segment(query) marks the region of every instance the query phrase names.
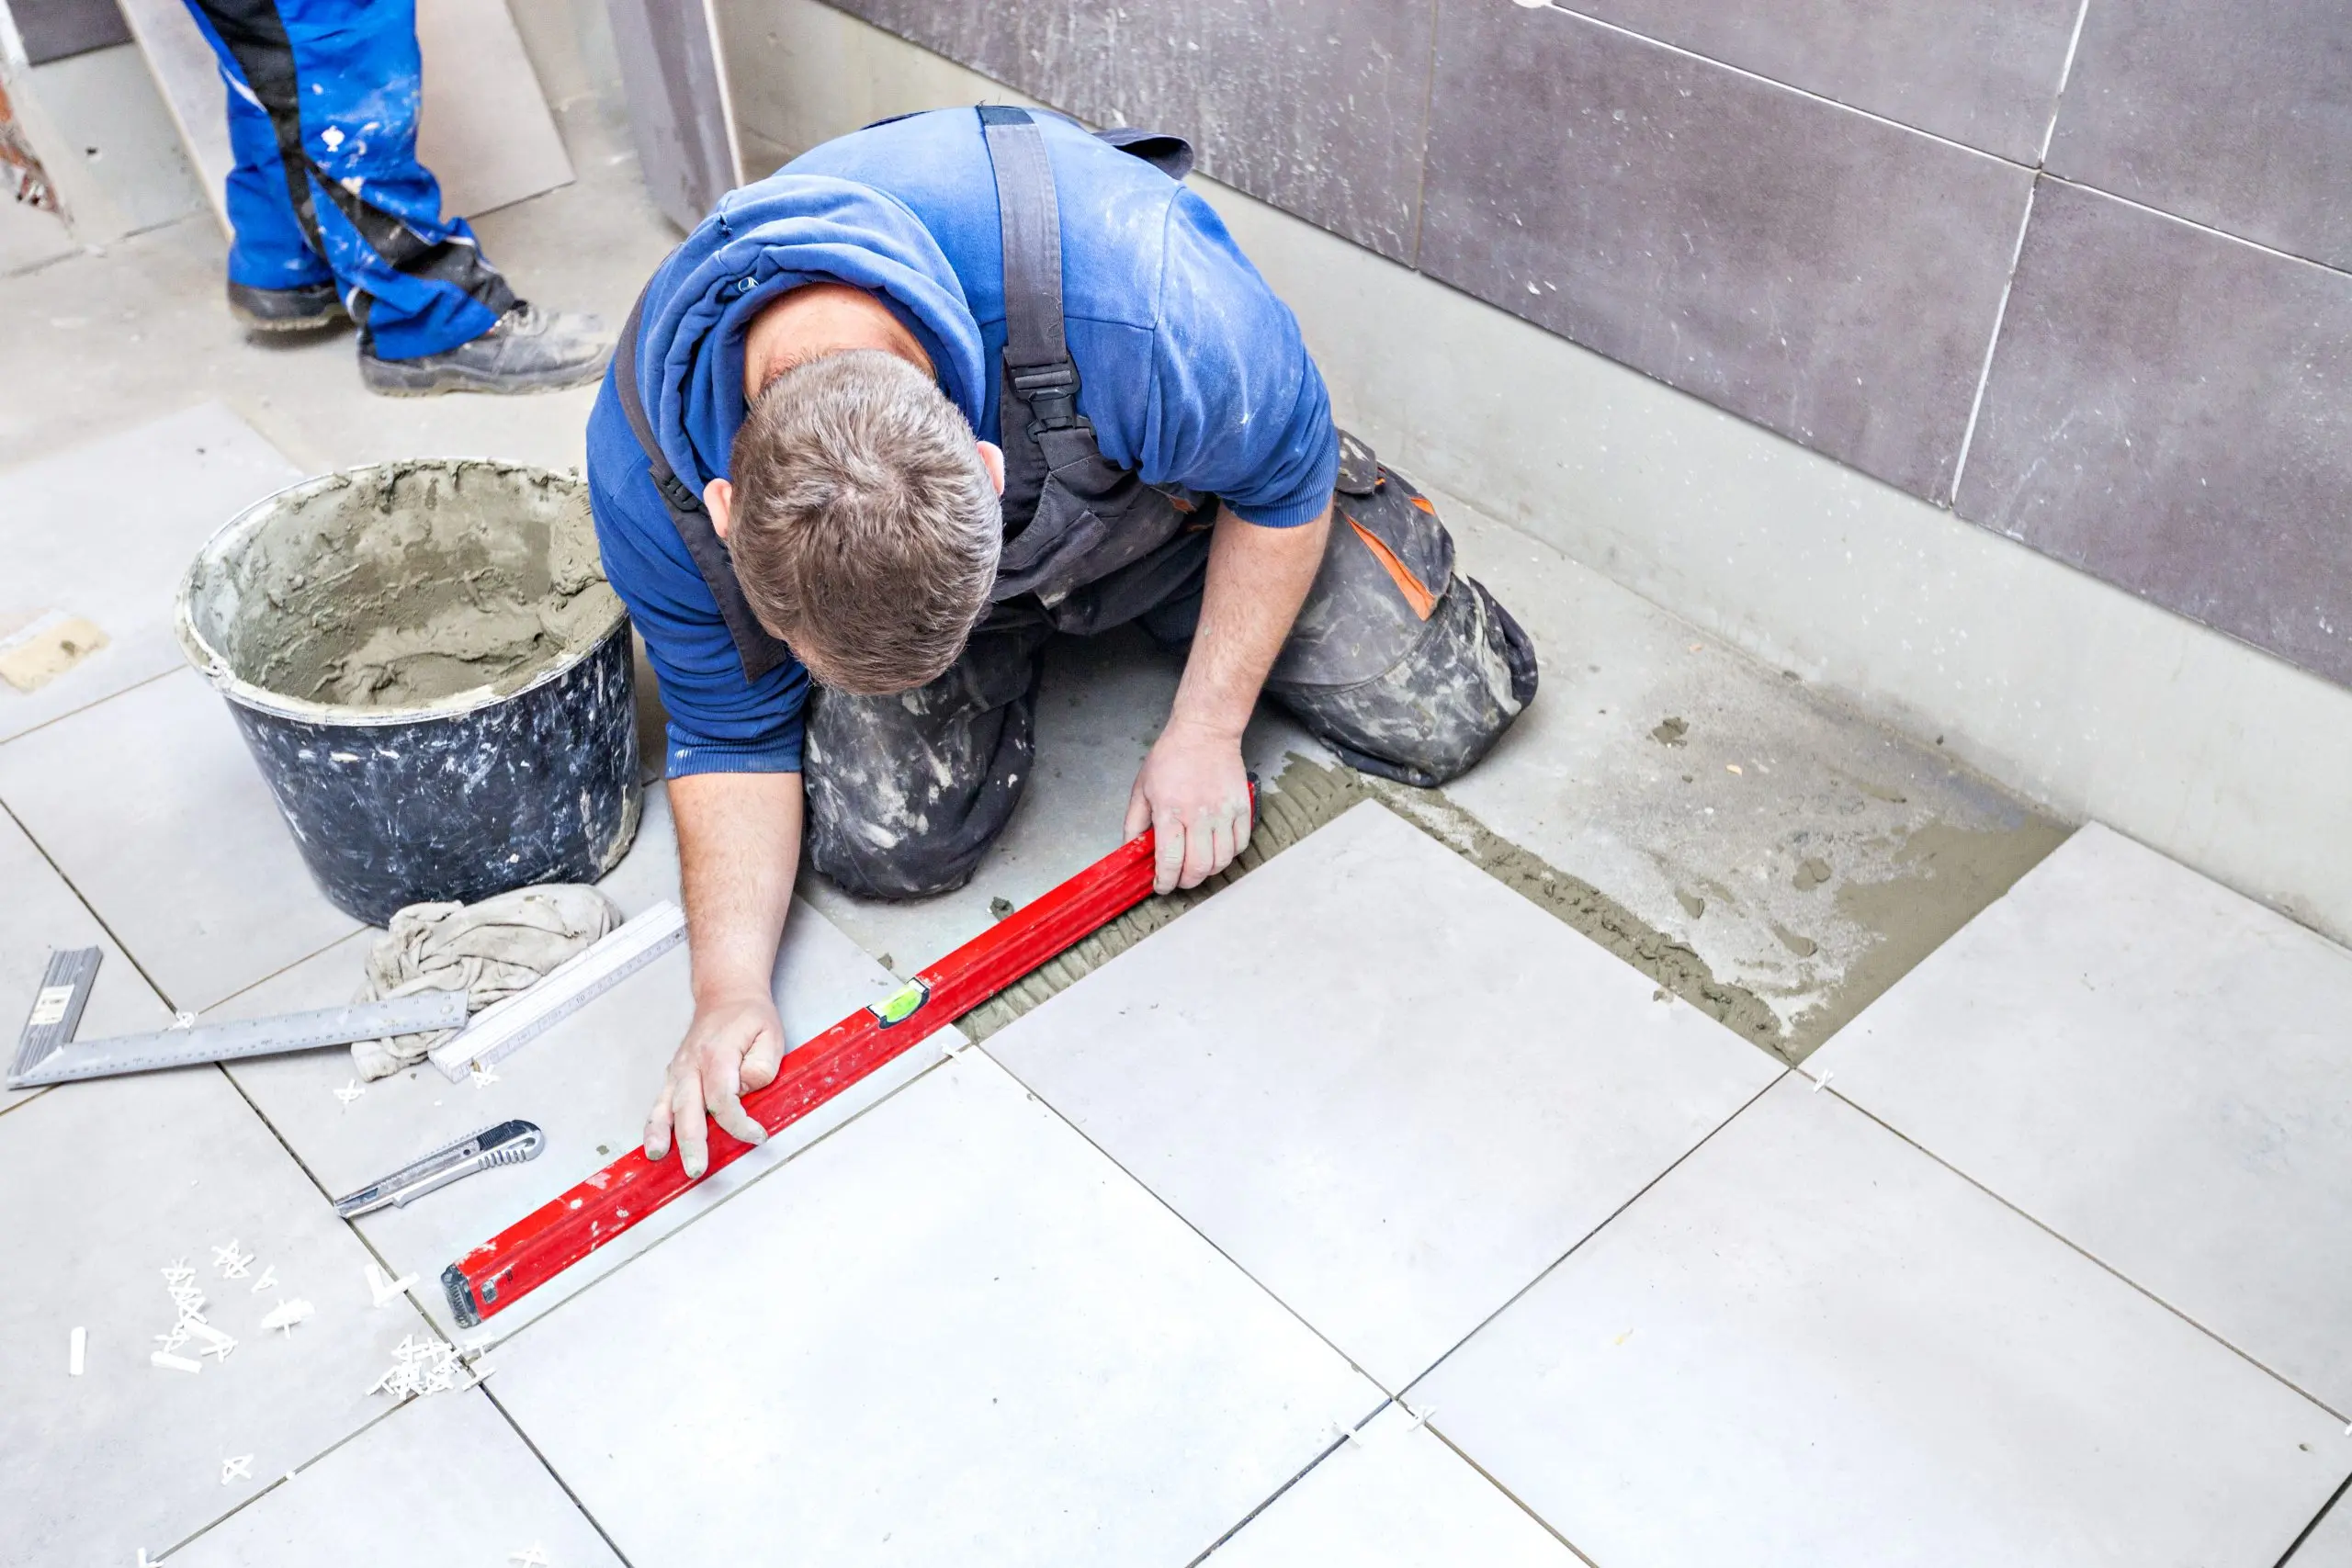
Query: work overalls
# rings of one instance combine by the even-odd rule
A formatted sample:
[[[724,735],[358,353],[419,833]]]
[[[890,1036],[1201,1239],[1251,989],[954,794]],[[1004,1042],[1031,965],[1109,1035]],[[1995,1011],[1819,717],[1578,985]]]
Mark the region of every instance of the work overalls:
[[[1079,377],[1065,343],[1057,200],[1045,141],[1026,110],[979,107],[1000,202],[1007,321],[1001,408],[1005,540],[989,608],[957,660],[937,680],[909,693],[875,698],[812,689],[803,747],[808,862],[851,894],[898,899],[959,887],[1011,818],[1030,773],[1044,644],[1057,632],[1089,636],[1133,622],[1167,645],[1190,641],[1202,603],[1216,498],[1152,487],[1104,459],[1078,402]],[[1426,498],[1344,434],[1328,552],[1264,690],[1343,759],[1362,770],[1425,787],[1449,781],[1480,759],[1535,694],[1538,671],[1530,639],[1481,584],[1453,572],[1453,542]],[[616,389],[665,501],[753,679],[792,657],[751,615],[725,549],[695,497],[663,461],[636,389],[634,316],[622,336]],[[1109,130],[1102,137],[1181,178],[1191,165],[1191,148],[1176,138]]]

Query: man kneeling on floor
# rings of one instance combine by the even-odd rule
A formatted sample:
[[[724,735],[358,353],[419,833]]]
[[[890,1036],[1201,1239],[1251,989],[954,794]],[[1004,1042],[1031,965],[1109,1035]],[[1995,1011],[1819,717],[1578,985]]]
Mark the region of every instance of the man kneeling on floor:
[[[1085,130],[1049,114],[986,107],[910,115],[827,143],[726,200],[655,274],[625,331],[589,430],[589,478],[605,565],[647,643],[670,716],[667,765],[690,931],[695,1015],[646,1125],[646,1154],[705,1168],[705,1113],[739,1139],[761,1139],[739,1096],[773,1079],[786,1047],[770,979],[804,841],[814,868],[857,897],[911,899],[961,886],[1012,817],[1029,773],[1044,643],[1136,623],[1162,644],[1190,647],[1173,706],[1132,788],[1125,831],[1157,830],[1159,889],[1194,886],[1232,860],[1250,830],[1241,733],[1262,690],[1353,766],[1418,785],[1442,784],[1479,760],[1534,694],[1536,665],[1526,636],[1481,585],[1452,572],[1453,544],[1425,498],[1332,425],[1325,388],[1292,317],[1182,177],[1191,150],[1174,138]]]

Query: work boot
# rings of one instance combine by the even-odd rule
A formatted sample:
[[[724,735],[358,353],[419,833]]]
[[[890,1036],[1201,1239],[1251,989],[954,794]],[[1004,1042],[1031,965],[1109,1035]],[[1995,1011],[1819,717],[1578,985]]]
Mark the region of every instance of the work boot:
[[[227,299],[231,313],[249,330],[261,333],[288,333],[321,328],[346,319],[347,314],[333,280],[289,288],[266,288],[245,286],[232,279],[227,282]]]
[[[603,374],[614,343],[599,317],[577,312],[547,313],[517,301],[482,335],[446,351],[410,359],[382,359],[374,353],[372,342],[362,342],[358,355],[363,383],[371,390],[389,396],[424,396],[457,390],[493,393],[521,393],[561,389],[597,380]]]

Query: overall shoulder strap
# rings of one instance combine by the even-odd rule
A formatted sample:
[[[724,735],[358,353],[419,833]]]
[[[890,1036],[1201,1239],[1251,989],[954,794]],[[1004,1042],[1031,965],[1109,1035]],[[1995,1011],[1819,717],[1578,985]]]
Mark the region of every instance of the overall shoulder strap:
[[[1064,322],[1060,233],[1057,192],[1043,135],[1027,110],[985,104],[977,109],[991,161],[1000,208],[1007,332],[1004,362],[1011,391],[1027,407],[1031,433],[1075,428],[1083,423],[1077,411],[1079,375],[1067,349]]]
[[[1093,131],[1097,139],[1150,164],[1173,180],[1182,181],[1195,166],[1195,154],[1191,142],[1181,136],[1130,127],[1118,127]]]
[[[700,497],[675,474],[662,452],[642,401],[637,373],[637,344],[646,295],[641,291],[623,327],[616,349],[615,383],[622,409],[673,525],[713,597],[738,652],[748,682],[792,660],[786,643],[769,634],[751,611],[729,554],[707,516]]]

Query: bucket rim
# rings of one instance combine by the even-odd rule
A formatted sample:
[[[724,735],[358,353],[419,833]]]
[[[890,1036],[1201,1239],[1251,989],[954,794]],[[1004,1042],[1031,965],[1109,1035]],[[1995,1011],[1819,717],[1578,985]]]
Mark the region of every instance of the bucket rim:
[[[193,621],[192,598],[201,570],[255,532],[275,510],[300,493],[317,493],[338,480],[347,484],[391,469],[480,464],[505,472],[543,479],[582,492],[587,483],[576,474],[488,456],[436,455],[355,465],[307,476],[282,486],[243,507],[209,536],[183,573],[175,595],[174,632],[189,664],[227,700],[252,710],[305,723],[347,728],[387,728],[462,716],[512,701],[560,679],[601,652],[616,635],[626,635],[630,625],[626,604],[616,596],[612,623],[522,685],[502,693],[478,687],[420,705],[390,708],[312,701],[277,692],[240,677]]]

